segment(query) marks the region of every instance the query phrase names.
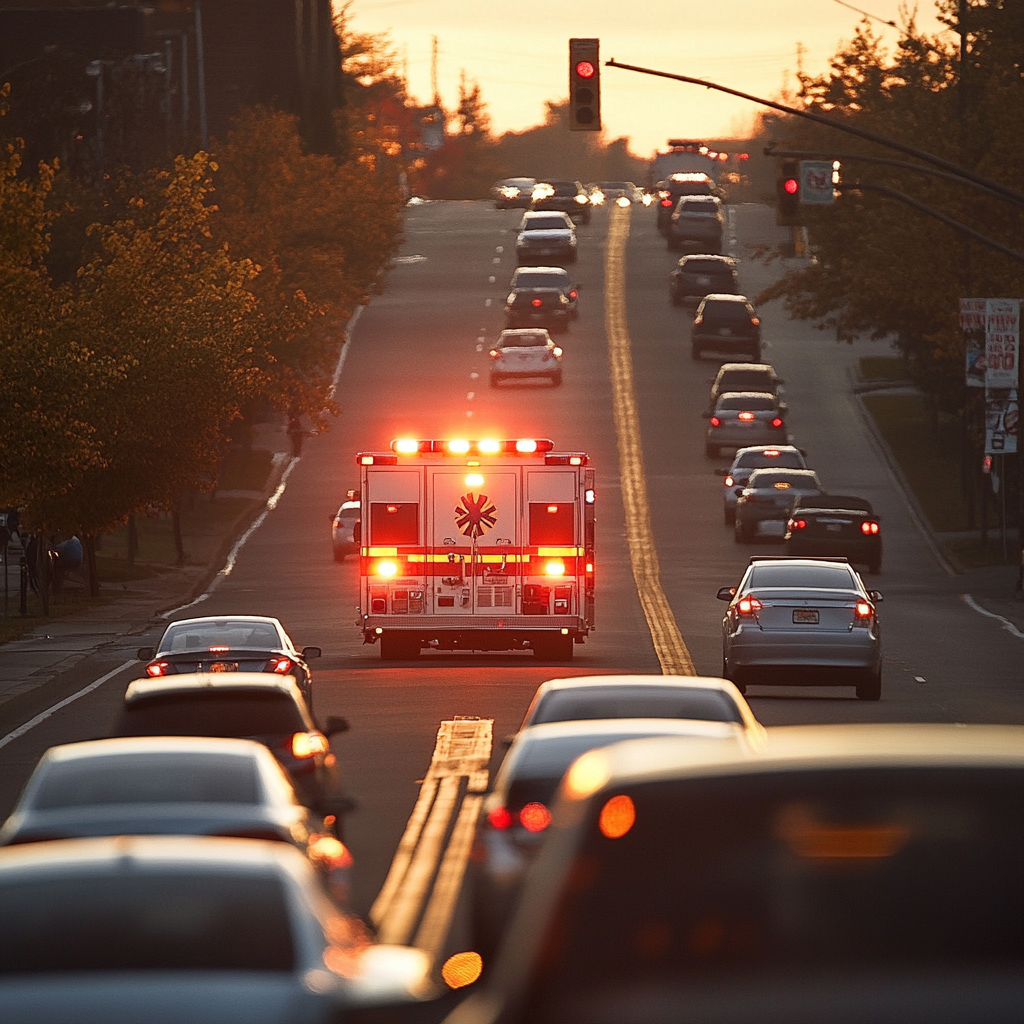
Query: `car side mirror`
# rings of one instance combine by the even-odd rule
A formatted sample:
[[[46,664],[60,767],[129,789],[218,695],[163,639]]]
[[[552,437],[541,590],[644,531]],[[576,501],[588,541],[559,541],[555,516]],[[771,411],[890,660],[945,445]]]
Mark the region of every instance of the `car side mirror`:
[[[717,599],[723,601],[731,601],[735,596],[737,587],[721,587],[717,593]]]
[[[151,647],[143,647],[138,649],[137,654],[137,658],[142,661],[149,661],[153,659],[155,655],[155,649]]]
[[[346,718],[339,716],[329,716],[322,731],[328,737],[349,731],[351,727],[349,722]]]
[[[501,745],[507,749],[512,745],[516,738],[517,734],[513,733],[504,736],[501,741]]]
[[[780,402],[777,407],[780,412],[785,413],[789,411],[789,406],[785,403]]]
[[[874,602],[879,603],[883,601],[884,599],[883,595],[878,591],[872,590],[867,592],[868,594]]]
[[[775,382],[777,386],[785,385],[786,381],[784,379],[780,378],[776,378]]]
[[[322,656],[322,650],[320,647],[312,646],[302,647],[301,655],[304,660],[317,659]]]

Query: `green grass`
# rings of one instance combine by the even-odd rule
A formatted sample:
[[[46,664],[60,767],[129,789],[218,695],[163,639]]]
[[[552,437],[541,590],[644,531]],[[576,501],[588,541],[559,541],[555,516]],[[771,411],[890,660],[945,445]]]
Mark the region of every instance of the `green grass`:
[[[935,532],[956,532],[968,530],[967,507],[961,485],[961,441],[959,423],[940,416],[935,430],[922,396],[914,394],[878,394],[864,396],[863,401],[898,462],[905,478]]]
[[[860,377],[866,381],[903,381],[909,378],[905,362],[901,357],[886,357],[871,356],[859,358],[859,369]]]

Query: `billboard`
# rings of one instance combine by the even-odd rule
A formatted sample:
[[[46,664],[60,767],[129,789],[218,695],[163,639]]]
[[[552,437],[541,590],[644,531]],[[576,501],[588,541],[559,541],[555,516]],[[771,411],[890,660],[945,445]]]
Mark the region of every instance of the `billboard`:
[[[986,310],[987,299],[962,299],[960,301],[960,323],[965,351],[965,371],[967,387],[985,388]]]
[[[987,299],[986,306],[985,386],[987,390],[1017,388],[1019,369],[1018,364],[1020,343],[1019,336],[1019,299]]]

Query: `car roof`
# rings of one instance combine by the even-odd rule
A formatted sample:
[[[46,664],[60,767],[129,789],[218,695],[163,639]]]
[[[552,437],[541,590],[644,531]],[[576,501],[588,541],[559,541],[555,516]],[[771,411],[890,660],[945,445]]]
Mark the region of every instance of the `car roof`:
[[[758,745],[685,742],[664,736],[626,741],[603,748],[599,754],[592,754],[590,767],[601,769],[594,777],[606,779],[592,793],[633,782],[648,782],[705,777],[744,776],[774,772],[810,771],[829,772],[862,768],[955,767],[1001,767],[1024,768],[1024,726],[921,724],[846,724],[836,725],[774,727],[766,730],[764,742]]]
[[[255,672],[228,672],[224,673],[186,673],[150,678],[139,678],[129,683],[124,698],[125,705],[141,699],[163,695],[192,693],[215,690],[226,692],[247,690],[252,691],[276,692],[297,698],[301,696],[294,676]]]
[[[687,262],[699,260],[709,260],[732,266],[736,266],[737,260],[732,257],[719,254],[709,254],[690,254],[682,256],[678,261],[678,266],[683,267]]]
[[[643,718],[619,718],[615,719],[591,719],[537,724],[528,726],[517,733],[513,746],[539,742],[544,743],[589,736],[599,737],[612,734],[634,733],[642,736],[652,734],[670,734],[708,738],[720,738],[735,735],[740,726],[734,722],[723,722],[693,719]]]
[[[555,275],[568,277],[568,271],[563,268],[558,267],[540,266],[532,266],[528,267],[520,267],[515,270],[513,276],[517,276],[521,273],[540,273],[555,276]]]
[[[755,398],[768,399],[775,403],[777,397],[770,392],[747,390],[743,391],[724,391],[719,393],[718,397],[718,401],[722,401],[727,399],[744,398]],[[771,447],[766,445],[765,447]]]
[[[568,218],[567,214],[560,210],[532,210],[524,212],[523,219],[527,220],[549,218]]]
[[[775,374],[774,368],[771,364],[747,362],[731,362],[722,364],[718,372],[718,378],[729,372],[762,372]]]
[[[159,754],[210,754],[263,759],[269,752],[263,744],[247,739],[203,737],[148,736],[144,737],[116,737],[63,744],[49,748],[44,755],[45,759],[51,762],[67,763],[80,760],[121,755],[128,756]]]
[[[517,328],[504,330],[499,335],[499,340],[503,337],[516,337],[528,335],[546,334],[550,338],[549,332],[544,328]]]
[[[704,302],[713,301],[719,301],[749,304],[749,299],[744,295],[725,293],[710,293],[704,297]]]
[[[175,620],[167,624],[167,630],[173,626],[182,626],[211,624],[215,625],[228,622],[237,623],[241,622],[267,624],[283,630],[283,627],[278,619],[273,617],[241,614],[231,614],[227,615],[218,615]]]
[[[734,462],[742,455],[748,453],[761,453],[768,450],[775,451],[782,453],[795,453],[803,456],[804,454],[800,449],[792,445],[784,445],[762,444],[763,445],[747,446],[737,449],[734,458]]]
[[[601,686],[663,686],[667,688],[706,689],[727,692],[731,695],[736,692],[732,683],[721,678],[697,676],[675,676],[635,674],[621,675],[610,674],[572,677],[547,680],[538,688],[538,694],[554,690],[579,689]]]

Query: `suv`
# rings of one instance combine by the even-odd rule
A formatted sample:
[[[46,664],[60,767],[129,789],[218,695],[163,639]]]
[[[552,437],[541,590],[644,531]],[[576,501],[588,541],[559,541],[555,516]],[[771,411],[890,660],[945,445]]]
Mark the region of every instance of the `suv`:
[[[669,179],[658,182],[653,190],[657,200],[657,229],[663,234],[667,232],[671,217],[680,197],[685,196],[721,196],[711,177],[702,172],[687,172],[672,175]]]
[[[591,205],[588,195],[579,181],[563,180],[548,180],[538,179],[537,186],[533,194],[532,209],[539,211],[562,211],[574,217],[578,217],[583,224],[589,224],[591,217]]]
[[[719,252],[722,247],[724,220],[720,199],[713,196],[689,196],[680,199],[671,217],[667,235],[668,250],[679,251],[688,246],[697,246],[699,251]]]
[[[552,257],[564,259],[568,263],[575,263],[577,258],[577,239],[573,223],[566,213],[551,211],[540,212],[528,211],[520,222],[516,244],[517,261],[521,266],[539,260],[545,262]]]
[[[712,292],[701,301],[696,311],[691,332],[691,354],[694,359],[700,359],[705,350],[746,354],[752,362],[760,362],[761,356],[760,320],[746,296]]]
[[[758,392],[778,395],[779,387],[785,382],[775,375],[774,369],[769,363],[724,363],[712,383],[709,399],[709,408],[713,408],[719,395],[726,392]]]
[[[739,285],[735,259],[727,256],[707,254],[683,256],[670,276],[670,294],[673,305],[681,305],[692,300],[698,301],[710,293],[739,294]]]

